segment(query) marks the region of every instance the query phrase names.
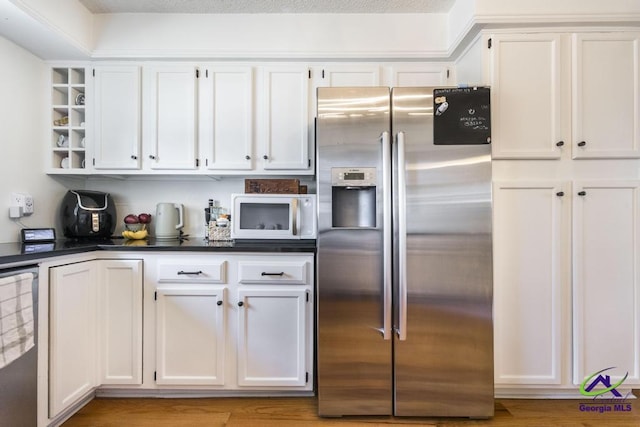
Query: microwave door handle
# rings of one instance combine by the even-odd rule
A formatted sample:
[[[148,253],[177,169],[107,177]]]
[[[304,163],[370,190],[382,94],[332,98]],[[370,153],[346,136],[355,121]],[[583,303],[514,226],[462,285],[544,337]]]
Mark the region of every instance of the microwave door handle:
[[[297,198],[293,198],[291,203],[292,209],[292,232],[293,236],[297,236],[298,235],[299,213],[298,204],[298,200]]]

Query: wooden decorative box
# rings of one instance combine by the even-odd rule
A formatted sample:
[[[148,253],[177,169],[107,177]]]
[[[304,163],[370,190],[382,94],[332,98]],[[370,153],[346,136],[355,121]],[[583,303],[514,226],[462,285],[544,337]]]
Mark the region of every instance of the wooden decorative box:
[[[264,193],[287,194],[306,194],[306,190],[307,186],[300,186],[300,183],[298,179],[245,179],[245,193],[249,194]]]

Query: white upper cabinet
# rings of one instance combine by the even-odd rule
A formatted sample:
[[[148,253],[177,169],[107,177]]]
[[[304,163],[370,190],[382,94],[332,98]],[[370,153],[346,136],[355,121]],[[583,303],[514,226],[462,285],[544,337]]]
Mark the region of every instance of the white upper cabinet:
[[[260,111],[260,126],[258,130],[257,144],[258,168],[270,171],[280,171],[284,170],[304,172],[312,171],[309,144],[311,130],[309,112],[310,73],[308,66],[298,65],[266,67],[261,68],[262,76]]]
[[[206,68],[204,77],[201,81],[202,106],[201,119],[201,134],[202,156],[205,168],[213,170],[249,170],[253,168],[254,114],[253,104],[254,100],[253,68],[246,66],[211,66]]]
[[[391,71],[391,82],[388,84],[393,87],[416,87],[443,86],[447,85],[450,73],[449,68],[445,65],[418,63],[419,64],[409,63],[394,64],[390,67]]]
[[[140,66],[101,66],[95,68],[94,95],[94,105],[93,168],[98,169],[139,169],[141,165],[141,89]]]
[[[380,67],[376,65],[343,65],[329,65],[325,66],[320,69],[315,70],[316,78],[316,85],[320,87],[357,87],[364,86],[370,87],[381,86]]]
[[[632,32],[618,31],[568,34],[553,33],[495,34],[488,40],[489,80],[492,90],[492,133],[493,157],[497,159],[560,159],[564,150],[571,150],[572,158],[640,158],[640,34]]]
[[[572,39],[573,49],[573,105],[573,158],[640,158],[640,80],[639,58],[640,52],[640,34],[634,33],[616,32],[618,33],[600,33],[574,34]]]
[[[171,66],[145,66],[143,78],[144,112],[144,123],[143,133],[145,158],[143,163],[151,169],[196,169],[196,160],[198,116],[198,68],[189,65],[181,66],[169,65]]]
[[[562,97],[561,84],[561,34],[501,34],[493,36],[489,39],[490,67],[489,81],[491,88],[492,120],[492,154],[495,159],[513,159],[517,158],[538,159],[560,159],[562,147],[567,145],[562,133],[563,108],[566,108]]]

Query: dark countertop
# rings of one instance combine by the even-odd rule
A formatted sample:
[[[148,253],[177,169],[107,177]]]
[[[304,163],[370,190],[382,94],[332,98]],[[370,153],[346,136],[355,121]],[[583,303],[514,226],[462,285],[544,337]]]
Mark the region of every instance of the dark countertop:
[[[0,244],[0,265],[5,264],[24,263],[35,260],[51,257],[84,253],[98,250],[111,251],[115,250],[120,251],[145,252],[156,251],[205,252],[263,252],[267,253],[288,252],[307,252],[314,253],[316,248],[316,240],[260,240],[214,241],[210,242],[201,237],[190,237],[179,240],[157,240],[152,238],[144,240],[126,240],[122,238],[114,238],[110,240],[58,240],[48,243],[33,243],[29,244],[15,243],[6,243]]]

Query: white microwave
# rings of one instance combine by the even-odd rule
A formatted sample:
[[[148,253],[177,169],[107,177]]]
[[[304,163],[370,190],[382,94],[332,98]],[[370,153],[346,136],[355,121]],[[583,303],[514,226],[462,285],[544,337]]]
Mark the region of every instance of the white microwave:
[[[231,239],[316,239],[317,228],[316,194],[232,194],[231,228]]]

